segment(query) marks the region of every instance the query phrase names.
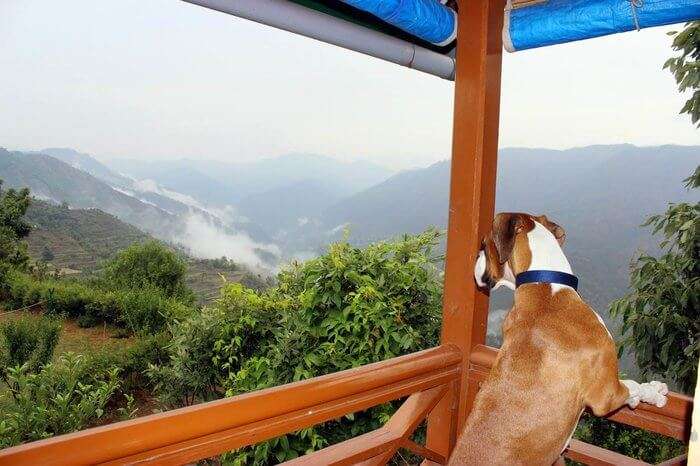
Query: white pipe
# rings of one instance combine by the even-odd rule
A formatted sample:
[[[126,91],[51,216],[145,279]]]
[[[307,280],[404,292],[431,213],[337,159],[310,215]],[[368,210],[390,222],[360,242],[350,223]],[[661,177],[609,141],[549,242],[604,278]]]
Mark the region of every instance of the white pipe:
[[[182,0],[187,2],[298,34],[368,55],[450,80],[454,80],[455,60],[450,57],[384,34],[285,0]]]

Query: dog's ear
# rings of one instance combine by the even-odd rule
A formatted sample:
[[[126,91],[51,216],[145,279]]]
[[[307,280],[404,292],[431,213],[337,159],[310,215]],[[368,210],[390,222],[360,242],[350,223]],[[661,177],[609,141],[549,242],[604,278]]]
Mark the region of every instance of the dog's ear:
[[[516,213],[501,213],[496,216],[493,223],[492,236],[499,258],[499,263],[504,264],[511,257],[515,243],[515,239],[517,234],[525,230],[528,218],[525,215]]]
[[[560,245],[563,246],[565,239],[566,235],[565,230],[561,226],[556,223],[549,220],[546,215],[542,215],[536,218],[536,220],[548,229],[555,237]]]

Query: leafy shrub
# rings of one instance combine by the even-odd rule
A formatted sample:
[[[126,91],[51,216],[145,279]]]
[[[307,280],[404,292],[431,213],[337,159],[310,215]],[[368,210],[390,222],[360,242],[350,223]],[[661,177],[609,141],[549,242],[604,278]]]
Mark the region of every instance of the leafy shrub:
[[[19,308],[33,304],[39,301],[30,302],[32,298],[37,296],[37,291],[38,287],[30,275],[8,267],[5,271],[4,276],[4,284],[2,285],[3,293],[3,299],[11,308]]]
[[[43,293],[43,298],[47,312],[56,315],[62,315],[74,318],[87,314],[89,305],[96,300],[96,297],[99,292],[88,287],[78,282],[66,281],[57,281],[47,285]]]
[[[677,440],[657,434],[617,423],[585,413],[582,417],[576,432],[575,437],[581,440],[652,464],[656,464],[684,453],[686,448],[683,443]]]
[[[115,366],[105,371],[97,371],[84,356],[67,353],[60,357],[58,363],[45,365],[39,373],[31,373],[27,364],[7,369],[11,390],[11,399],[6,402],[0,418],[0,448],[83,429],[95,423],[104,416],[106,406],[119,388],[118,370]]]
[[[21,240],[29,234],[31,228],[24,216],[31,202],[29,190],[25,188],[20,190],[10,189],[6,190],[2,188],[3,181],[0,179],[0,263],[8,264],[19,269],[24,269],[28,261],[27,246]]]
[[[214,306],[173,325],[171,329],[172,341],[168,348],[170,357],[167,365],[152,366],[149,373],[155,384],[165,404],[177,406],[221,397],[225,392],[222,388],[230,372],[236,372],[244,360],[259,351],[260,348],[268,344],[268,340],[277,321],[274,317],[273,302],[238,284],[230,284],[222,289],[220,298]]]
[[[698,363],[700,356],[700,202],[671,204],[664,214],[650,217],[645,224],[652,227],[654,234],[661,233],[664,238],[660,245],[665,252],[658,258],[643,254],[633,263],[630,277],[632,292],[612,304],[610,310],[611,315],[623,318],[621,332],[625,337],[620,346],[621,351],[625,348],[633,348],[637,364],[645,378],[657,373],[666,380],[675,382],[681,391],[692,394],[697,379]],[[684,181],[689,189],[700,187],[700,166]]]
[[[166,297],[161,290],[151,285],[147,285],[142,288],[125,290],[118,293],[117,298],[120,313],[118,322],[135,332],[155,333],[164,327],[166,323],[173,319],[184,318],[189,312],[189,308],[173,298]]]
[[[10,271],[6,276],[7,297],[5,301],[12,307],[26,306],[42,302],[48,314],[66,316],[77,320],[81,327],[90,327],[102,322],[106,322],[122,326],[133,332],[148,332],[155,333],[161,330],[170,319],[185,318],[192,310],[176,298],[166,296],[162,290],[152,285],[147,285],[141,288],[107,290],[100,288],[98,283],[56,279],[36,280],[31,275],[16,271]]]
[[[418,236],[407,236],[398,241],[374,244],[365,248],[356,248],[346,243],[333,244],[326,255],[302,264],[295,264],[278,275],[278,288],[261,293],[236,285],[228,285],[222,291],[221,298],[211,307],[171,327],[173,336],[168,364],[151,367],[149,372],[164,400],[174,404],[186,404],[227,395],[232,395],[346,369],[431,347],[437,344],[441,312],[441,281],[430,254],[439,234],[431,230]],[[265,464],[282,461],[378,427],[388,419],[395,408],[391,405],[384,405],[229,454],[226,458],[235,464]]]
[[[167,348],[171,339],[170,333],[166,332],[162,332],[154,335],[144,335],[140,338],[131,346],[127,348],[118,362],[123,384],[123,389],[128,392],[149,388],[152,388],[152,381],[147,375],[149,367],[162,365],[168,362],[170,354]]]
[[[41,367],[49,362],[52,357],[60,335],[61,327],[57,321],[48,317],[24,317],[17,319],[5,321],[0,326],[0,376],[9,386],[8,377],[8,368],[18,366],[25,366],[26,373],[37,373]]]
[[[168,297],[173,297],[191,304],[194,300],[194,295],[185,284],[186,265],[184,261],[164,245],[156,241],[151,241],[141,244],[134,244],[121,252],[112,260],[106,264],[104,275],[107,282],[118,288],[126,289],[157,288]]]

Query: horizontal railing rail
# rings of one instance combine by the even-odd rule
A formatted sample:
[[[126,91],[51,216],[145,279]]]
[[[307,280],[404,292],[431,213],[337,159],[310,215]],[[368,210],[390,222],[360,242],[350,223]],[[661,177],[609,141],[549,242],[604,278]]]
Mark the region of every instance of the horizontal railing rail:
[[[374,406],[457,381],[460,375],[461,354],[456,346],[447,345],[324,376],[232,397],[42,440],[0,451],[0,465],[45,465],[57,466],[99,464],[182,464],[213,456]]]
[[[410,437],[417,426],[445,395],[449,384],[459,383],[461,354],[456,346],[446,345],[377,363],[294,383],[56,437],[11,448],[0,451],[0,465],[25,465],[142,464],[179,465],[214,456],[400,398],[409,397],[386,425],[377,430],[309,455],[289,464],[384,464],[400,448],[405,448],[425,458],[427,464],[444,464],[444,457],[412,441]],[[642,404],[635,410],[623,408],[610,415],[608,419],[687,441],[693,399],[672,392],[664,409]],[[574,439],[564,456],[590,465],[641,465],[645,463]],[[497,349],[478,344],[470,355],[468,381],[479,384],[486,378],[498,354]],[[672,459],[667,464],[683,464],[684,457]]]

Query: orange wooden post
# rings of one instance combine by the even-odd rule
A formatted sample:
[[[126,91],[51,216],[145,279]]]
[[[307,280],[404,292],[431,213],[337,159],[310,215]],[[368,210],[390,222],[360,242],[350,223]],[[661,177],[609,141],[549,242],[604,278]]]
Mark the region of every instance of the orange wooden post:
[[[501,35],[505,0],[459,0],[459,17],[454,106],[453,144],[443,313],[442,344],[453,343],[461,349],[463,356],[461,380],[435,409],[429,418],[428,431],[428,447],[447,457],[470,410],[477,387],[468,385],[469,355],[473,346],[485,342],[488,307],[488,299],[477,291],[473,277],[473,267],[481,239],[491,224],[494,212],[501,76],[502,42]]]

